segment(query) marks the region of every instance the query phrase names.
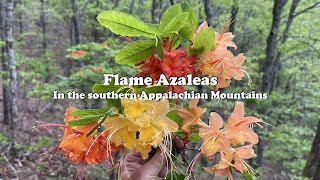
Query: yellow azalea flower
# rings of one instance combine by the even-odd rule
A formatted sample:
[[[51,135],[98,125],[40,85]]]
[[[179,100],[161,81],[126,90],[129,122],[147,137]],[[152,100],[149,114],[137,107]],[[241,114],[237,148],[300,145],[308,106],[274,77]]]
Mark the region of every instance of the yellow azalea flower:
[[[111,141],[115,146],[119,146],[123,144],[127,149],[134,149],[137,140],[136,139],[137,126],[129,120],[127,118],[118,116],[116,117],[108,117],[103,124],[104,128],[109,131],[109,136],[107,137],[107,141],[109,142]]]
[[[168,100],[163,99],[157,103],[152,112],[148,115],[150,119],[150,126],[141,128],[139,138],[139,142],[144,145],[146,144],[150,144],[154,147],[156,147],[163,141],[164,137],[168,136],[172,132],[174,132],[178,130],[178,126],[174,121],[167,117],[166,116],[169,111],[169,105]]]
[[[121,104],[124,109],[124,113],[127,118],[132,121],[136,124],[142,127],[146,127],[149,126],[150,122],[151,121],[147,118],[145,118],[145,115],[146,114],[150,112],[153,108],[155,104],[155,101],[148,100],[142,99],[136,98],[138,99],[121,99]],[[144,117],[140,117],[143,116],[144,116]]]
[[[114,144],[116,146],[122,145],[128,149],[135,150],[141,153],[141,155],[145,160],[148,156],[149,151],[150,152],[152,147],[158,147],[170,133],[178,130],[178,125],[173,121],[166,116],[169,111],[170,106],[168,100],[155,101],[138,99],[140,100],[129,99],[131,100],[123,100],[121,101],[124,108],[124,115],[126,116],[121,115],[116,117],[108,117],[103,124],[105,130],[109,132],[109,136],[107,138],[107,142]]]
[[[201,108],[197,106],[199,99],[193,99],[190,101],[189,108],[185,109],[181,108],[180,110],[179,108],[178,114],[183,120],[181,129],[188,133],[189,135],[190,131],[190,127],[198,124],[196,123],[201,120],[200,119],[200,118],[207,109],[205,108]]]
[[[220,115],[214,112],[213,111],[210,115],[209,125],[204,124],[206,123],[200,122],[199,124],[203,127],[199,129],[199,136],[203,138],[203,144],[201,147],[201,152],[207,156],[211,156],[220,150],[226,151],[230,146],[230,144],[227,138],[223,135],[223,131],[219,129],[221,129],[223,125],[223,121]]]
[[[225,135],[229,140],[232,145],[244,144],[245,142],[249,142],[253,144],[257,144],[258,142],[258,135],[251,129],[251,125],[254,123],[263,122],[262,120],[252,116],[244,117],[245,113],[244,108],[244,104],[241,102],[236,102],[233,113],[231,115],[228,119],[228,124],[224,129],[224,133]]]

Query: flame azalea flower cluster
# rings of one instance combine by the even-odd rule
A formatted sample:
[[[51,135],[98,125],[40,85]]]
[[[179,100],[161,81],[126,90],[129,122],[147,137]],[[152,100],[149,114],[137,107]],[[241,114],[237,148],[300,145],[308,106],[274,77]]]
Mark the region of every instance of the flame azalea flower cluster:
[[[86,136],[97,124],[97,121],[90,124],[85,125],[81,126],[69,126],[67,123],[70,121],[79,118],[76,116],[71,116],[70,113],[75,110],[71,105],[66,111],[64,120],[67,126],[62,127],[64,133],[59,146],[58,149],[65,151],[65,156],[69,158],[73,162],[79,162],[83,164],[85,163],[90,164],[98,163],[107,160],[111,157],[111,151],[119,149],[113,145],[106,145],[105,139],[108,134],[106,132],[102,134],[98,137],[95,135]]]
[[[205,52],[203,58],[204,59],[201,65],[201,69],[202,73],[209,76],[213,76],[218,78],[218,83],[215,87],[215,89],[221,88],[225,88],[229,86],[232,78],[236,80],[241,80],[243,77],[245,72],[242,68],[245,58],[243,53],[236,56],[233,55],[231,51],[228,50],[228,47],[232,47],[235,49],[237,48],[236,44],[232,41],[235,36],[230,32],[226,32],[227,26],[221,33],[215,32],[215,37],[214,48]],[[206,24],[202,25],[206,27]]]
[[[113,164],[116,159],[112,152],[119,151],[125,153],[129,150],[138,151],[144,161],[152,155],[151,150],[158,147],[168,159],[167,163],[174,167],[173,152],[177,152],[172,141],[172,135],[178,136],[185,140],[185,144],[189,142],[195,133],[199,135],[202,141],[200,152],[190,164],[191,169],[199,157],[203,154],[209,159],[215,154],[220,153],[220,162],[211,167],[205,167],[205,170],[218,176],[227,176],[232,179],[230,169],[243,173],[253,172],[245,160],[255,157],[253,146],[258,143],[258,136],[252,129],[253,124],[262,122],[262,120],[251,116],[245,116],[243,103],[236,102],[234,110],[228,119],[225,126],[220,115],[214,112],[210,113],[209,124],[204,123],[201,119],[207,109],[198,106],[199,99],[192,99],[187,107],[183,107],[174,103],[170,104],[168,99],[152,100],[137,98],[128,99],[106,99],[107,108],[82,110],[75,110],[72,106],[67,109],[64,120],[66,125],[47,124],[41,126],[58,126],[62,128],[63,134],[58,150],[64,151],[65,156],[73,162],[79,162],[83,164],[92,164],[107,161]],[[220,32],[215,32],[205,21],[198,27],[196,14],[188,4],[185,2],[181,4],[176,4],[168,8],[161,18],[159,24],[148,24],[131,15],[111,10],[100,13],[97,18],[101,25],[109,28],[111,32],[124,37],[144,37],[144,40],[133,41],[122,48],[115,58],[116,63],[129,65],[138,70],[136,76],[152,78],[155,85],[163,75],[167,78],[186,78],[190,73],[193,77],[200,76],[217,77],[218,83],[213,87],[216,89],[229,87],[231,79],[241,80],[246,73],[242,68],[245,58],[243,54],[234,55],[228,48],[238,48],[233,41],[234,35],[226,31],[229,24]],[[164,88],[157,86],[147,87],[143,86],[131,86],[94,84],[93,89],[94,93],[119,92],[133,92],[139,97],[141,92],[150,93],[161,93],[165,91],[181,92],[185,91],[185,86],[169,86]],[[69,55],[73,58],[87,54],[82,49]],[[93,67],[92,72],[102,71],[100,67]],[[177,171],[171,169],[171,176]],[[187,175],[191,174],[188,168]]]
[[[149,57],[146,61],[144,61],[140,67],[141,73],[136,75],[144,77],[148,76],[152,77],[154,84],[159,80],[161,74],[165,75],[168,80],[171,77],[185,77],[189,74],[195,75],[199,74],[197,73],[196,64],[199,59],[199,57],[193,55],[189,56],[187,51],[183,48],[179,48],[175,50],[171,49],[172,44],[169,43],[169,39],[165,39],[163,46],[164,52],[164,56],[161,60],[155,53]],[[184,86],[169,86],[166,91],[170,91],[180,93],[184,91]]]
[[[166,116],[169,111],[169,104],[167,100],[163,100],[157,101],[153,100],[135,99],[122,99],[121,103],[124,109],[124,115],[113,117],[108,117],[103,124],[105,131],[109,132],[107,139],[108,143],[118,146],[122,145],[128,149],[133,150],[140,152],[143,158],[146,159],[152,147],[161,147],[163,144],[163,139],[170,138],[169,135],[173,132],[178,131],[178,125],[173,121]]]
[[[245,117],[244,104],[241,102],[236,102],[234,110],[228,119],[228,123],[223,129],[223,121],[220,115],[214,112],[210,112],[209,126],[200,120],[201,115],[205,110],[196,106],[197,101],[193,100],[190,104],[190,108],[184,110],[182,114],[180,113],[184,119],[182,127],[189,127],[195,125],[200,125],[199,132],[199,136],[203,139],[203,143],[201,147],[201,152],[208,157],[220,152],[221,159],[219,163],[211,167],[206,167],[205,170],[209,172],[214,173],[218,176],[223,176],[227,175],[231,179],[230,167],[233,167],[241,173],[251,170],[249,165],[245,161],[244,159],[249,159],[256,156],[253,149],[253,145],[258,143],[258,136],[252,129],[252,124],[262,122],[262,120],[251,116]],[[190,129],[182,129],[188,132]],[[185,116],[186,114],[190,114],[189,116]]]
[[[183,48],[179,48],[175,50],[171,50],[172,44],[168,43],[169,39],[165,39],[165,43],[163,44],[164,56],[161,60],[155,53],[142,63],[137,64],[140,68],[141,72],[136,76],[151,76],[156,83],[162,73],[169,79],[171,77],[186,77],[187,74],[191,74],[195,76],[200,75],[207,75],[210,77],[218,77],[218,83],[215,87],[215,89],[224,88],[230,86],[231,79],[242,80],[245,72],[242,68],[245,58],[242,52],[235,57],[228,48],[229,47],[237,48],[236,44],[232,41],[235,36],[230,32],[225,32],[228,26],[227,25],[221,33],[215,31],[215,36],[214,47],[210,50],[205,51],[202,57],[195,55],[189,55],[187,50]],[[169,86],[166,90],[179,93],[184,91],[184,86]],[[203,22],[194,33],[192,40],[192,43],[200,31],[208,27],[207,22]]]
[[[72,52],[70,55],[71,58],[74,58],[78,56],[84,56],[86,53],[86,51],[82,50],[77,50],[76,52]]]

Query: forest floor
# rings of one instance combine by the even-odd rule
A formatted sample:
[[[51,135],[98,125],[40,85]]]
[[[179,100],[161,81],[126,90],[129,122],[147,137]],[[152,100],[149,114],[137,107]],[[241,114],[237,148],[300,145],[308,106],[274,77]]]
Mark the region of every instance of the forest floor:
[[[38,103],[35,99],[23,98],[19,98],[19,115],[20,117],[19,122],[16,126],[16,134],[15,155],[9,155],[10,139],[8,125],[5,125],[3,121],[3,106],[1,101],[0,104],[0,154],[0,178],[5,180],[10,179],[36,180],[39,179],[75,179],[75,176],[80,175],[78,169],[81,166],[70,163],[68,159],[64,157],[62,152],[53,153],[53,149],[58,146],[59,140],[61,138],[62,132],[60,128],[52,127],[53,128],[40,129],[35,131],[33,128],[39,121],[46,122],[59,123],[59,124],[63,123],[63,114],[60,108],[54,108],[51,112],[45,111],[39,114],[36,107],[45,107]],[[85,167],[84,176],[89,179],[107,179],[102,177],[108,177],[107,165]],[[0,97],[2,97],[1,87],[0,90]],[[28,104],[28,106],[22,105],[24,104]]]

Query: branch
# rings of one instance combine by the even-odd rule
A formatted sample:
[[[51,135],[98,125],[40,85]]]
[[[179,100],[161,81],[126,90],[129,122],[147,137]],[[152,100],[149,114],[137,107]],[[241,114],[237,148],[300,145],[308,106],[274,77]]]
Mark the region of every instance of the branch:
[[[91,1],[92,0],[88,0],[85,4],[81,12],[80,17],[81,18],[84,14],[84,13],[86,10],[88,5]]]
[[[320,55],[320,50],[319,50],[314,46],[310,43],[308,42],[293,38],[292,39],[304,44],[305,44],[311,48],[317,53],[318,53],[319,57]]]
[[[308,7],[303,10],[300,11],[293,15],[293,18],[297,17],[297,16],[306,12],[316,7],[318,7],[316,6],[320,4],[320,2],[318,2],[313,5]]]

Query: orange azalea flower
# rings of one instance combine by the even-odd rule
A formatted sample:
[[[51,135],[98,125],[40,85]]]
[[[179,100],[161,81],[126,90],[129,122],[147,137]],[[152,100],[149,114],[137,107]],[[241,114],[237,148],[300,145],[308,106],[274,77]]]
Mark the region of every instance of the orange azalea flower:
[[[200,122],[200,117],[205,113],[207,109],[205,108],[201,108],[197,106],[199,99],[193,99],[190,101],[189,108],[185,109],[182,108],[178,109],[178,114],[183,120],[181,129],[189,134],[190,134],[190,127],[198,124],[197,123],[199,120]]]
[[[66,125],[63,129],[64,133],[59,146],[58,149],[65,151],[65,155],[72,161],[74,162],[89,163],[87,164],[97,163],[108,159],[112,149],[109,145],[109,149],[101,138],[95,140],[94,135],[86,136],[88,132],[92,130],[97,124],[97,122],[92,123],[87,125],[71,127],[72,126],[67,125],[67,122],[78,118],[77,116],[71,116],[70,113],[75,110],[71,105],[66,111],[64,120]]]
[[[231,162],[233,158],[231,153],[225,153],[221,151],[220,153],[221,159],[219,163],[211,167],[204,167],[204,170],[210,173],[212,173],[216,175],[217,176],[228,176],[228,179],[231,180],[233,179],[230,171],[229,167],[233,165],[232,164]]]
[[[71,58],[73,58],[78,54],[76,52],[72,52],[70,55]]]
[[[225,135],[229,140],[232,145],[244,144],[245,142],[249,142],[253,144],[257,144],[258,142],[258,135],[249,127],[254,123],[263,122],[262,120],[252,116],[244,117],[245,113],[244,108],[244,104],[241,102],[236,102],[233,113],[231,115],[228,119],[228,124],[224,129],[224,133]]]
[[[227,32],[223,32],[221,33],[215,32],[215,48],[221,47],[226,49],[228,47],[234,47],[235,49],[237,48],[236,44],[232,41],[235,36],[230,32],[226,33]]]
[[[86,54],[86,51],[82,50],[78,50],[77,53],[78,55],[82,55],[81,56]]]
[[[199,129],[199,136],[203,138],[203,143],[201,147],[201,152],[207,156],[209,157],[210,156],[214,154],[220,150],[224,151],[230,147],[230,144],[227,138],[223,135],[223,131],[219,129],[221,129],[223,125],[223,121],[220,115],[214,112],[213,111],[210,115],[209,126],[204,123],[200,121],[199,124],[203,127]]]
[[[220,151],[221,159],[219,163],[211,167],[205,167],[204,169],[208,172],[213,173],[218,176],[228,176],[228,179],[232,179],[232,177],[229,169],[230,165],[242,173],[249,170],[248,168],[252,169],[251,168],[250,165],[243,159],[249,159],[256,156],[252,147],[253,145],[251,144],[249,145],[243,146],[235,149],[231,148],[229,150],[225,151]]]
[[[257,156],[256,155],[254,152],[252,143],[251,145],[246,145],[235,149],[235,152],[233,154],[234,159],[234,163],[233,165],[236,169],[242,173],[245,171],[248,171],[248,168],[251,168],[248,163],[245,162],[244,159],[249,159]]]

